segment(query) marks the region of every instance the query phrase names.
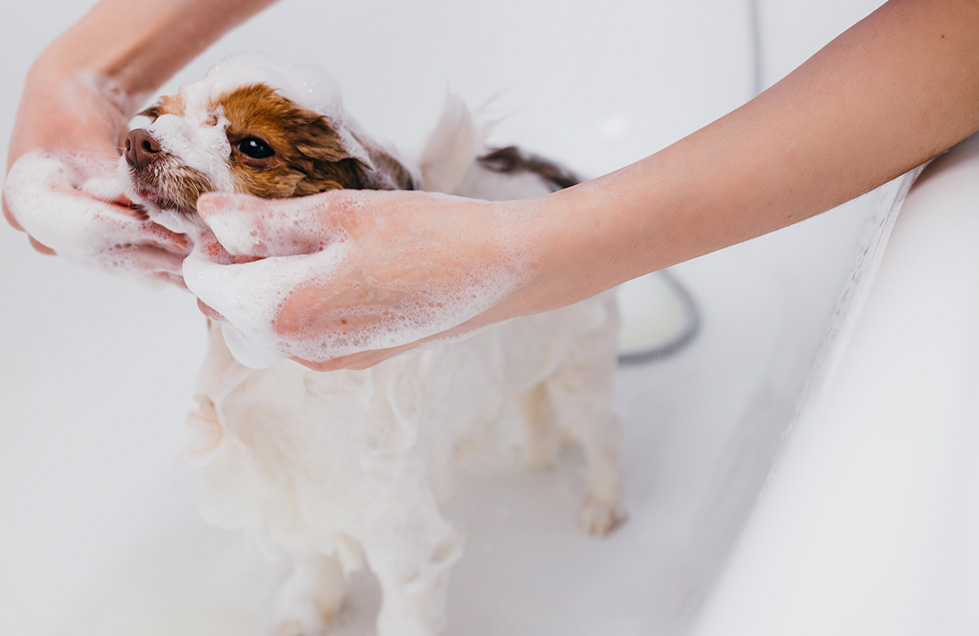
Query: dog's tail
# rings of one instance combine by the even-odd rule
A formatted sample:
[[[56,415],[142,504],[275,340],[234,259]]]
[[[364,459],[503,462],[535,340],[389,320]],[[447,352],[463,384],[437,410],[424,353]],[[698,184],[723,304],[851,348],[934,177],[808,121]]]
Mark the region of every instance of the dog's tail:
[[[480,125],[463,100],[450,92],[446,98],[439,121],[425,143],[420,154],[419,166],[421,170],[424,190],[447,193],[453,193],[469,172],[477,158],[484,149],[485,140],[493,122]]]

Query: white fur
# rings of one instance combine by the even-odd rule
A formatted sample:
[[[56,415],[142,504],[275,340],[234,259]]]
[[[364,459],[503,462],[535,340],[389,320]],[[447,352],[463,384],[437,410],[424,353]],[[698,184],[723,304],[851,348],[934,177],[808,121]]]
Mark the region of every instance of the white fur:
[[[225,527],[254,528],[270,544],[296,555],[296,573],[284,588],[276,611],[282,636],[315,636],[342,604],[346,574],[366,563],[379,578],[384,598],[376,627],[380,636],[434,636],[444,629],[447,577],[462,548],[460,532],[441,514],[459,457],[489,442],[506,445],[532,466],[549,465],[563,438],[575,439],[583,447],[590,472],[580,519],[587,530],[602,535],[623,518],[618,475],[620,428],[610,408],[618,318],[613,296],[606,294],[558,311],[512,320],[462,341],[399,356],[368,370],[315,373],[288,361],[256,371],[234,361],[215,324],[196,389],[199,408],[187,417],[194,433],[186,455],[198,466],[203,490],[203,512],[209,521]],[[490,172],[474,160],[482,145],[482,134],[462,105],[452,102],[418,164],[425,178],[442,191],[491,198],[533,197],[549,191],[543,181],[528,175],[505,176]]]

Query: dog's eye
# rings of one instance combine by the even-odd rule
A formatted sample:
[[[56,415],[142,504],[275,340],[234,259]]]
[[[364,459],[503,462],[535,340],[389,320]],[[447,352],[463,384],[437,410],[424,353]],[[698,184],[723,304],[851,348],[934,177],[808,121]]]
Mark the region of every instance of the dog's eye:
[[[255,137],[247,137],[238,143],[237,148],[244,154],[249,157],[256,159],[262,159],[270,157],[275,154],[274,150],[264,141]]]
[[[150,118],[156,120],[161,114],[161,110],[158,104],[146,109],[138,113],[137,116],[142,116]]]

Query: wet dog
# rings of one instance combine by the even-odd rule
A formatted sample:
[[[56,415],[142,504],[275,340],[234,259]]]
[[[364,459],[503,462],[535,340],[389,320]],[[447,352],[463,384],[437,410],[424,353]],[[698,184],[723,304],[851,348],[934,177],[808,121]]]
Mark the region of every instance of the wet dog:
[[[484,443],[509,444],[531,467],[549,466],[566,438],[581,444],[588,466],[588,480],[579,518],[591,534],[604,535],[624,518],[619,481],[620,427],[610,407],[618,318],[613,299],[606,294],[560,310],[513,320],[457,342],[399,356],[368,370],[316,373],[287,361],[263,370],[245,367],[233,358],[217,327],[212,325],[209,349],[197,385],[198,408],[187,417],[195,433],[188,454],[201,473],[206,518],[225,527],[251,527],[295,557],[295,572],[280,594],[277,617],[280,634],[314,636],[342,608],[348,574],[366,562],[378,578],[384,596],[377,623],[379,636],[431,636],[443,631],[448,573],[461,552],[461,535],[441,513],[459,460]],[[161,99],[144,113],[154,122],[129,133],[121,168],[131,197],[165,226],[193,231],[197,197],[206,192],[241,192],[267,198],[299,197],[333,189],[425,189],[484,198],[531,198],[574,184],[575,176],[555,164],[512,148],[486,149],[467,109],[452,101],[420,157],[412,162],[366,135],[342,109],[334,80],[316,69],[282,64],[255,55],[223,61],[202,80]]]

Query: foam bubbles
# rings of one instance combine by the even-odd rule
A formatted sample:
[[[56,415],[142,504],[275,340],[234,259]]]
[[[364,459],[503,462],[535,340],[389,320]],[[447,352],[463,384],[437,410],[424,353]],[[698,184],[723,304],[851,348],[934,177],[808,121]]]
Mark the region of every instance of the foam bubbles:
[[[188,288],[199,298],[220,313],[226,320],[222,325],[223,336],[234,357],[244,365],[254,368],[269,367],[293,354],[276,332],[275,326],[280,311],[293,291],[309,284],[329,285],[338,266],[346,256],[348,245],[338,243],[312,254],[284,257],[272,257],[248,263],[229,265],[217,261],[208,255],[199,245],[184,262],[183,274]]]
[[[171,114],[163,114],[147,128],[160,145],[161,151],[179,158],[182,164],[207,176],[211,183],[211,187],[216,191],[233,191],[234,185],[228,164],[231,148],[226,132],[229,123],[220,107],[210,115],[214,117],[214,125],[194,125],[184,118]]]
[[[221,94],[249,84],[264,83],[278,90],[281,94],[302,107],[327,116],[338,128],[344,124],[344,117],[341,89],[336,79],[318,67],[311,65],[300,65],[283,62],[261,53],[243,53],[226,57],[211,68],[200,84],[209,88],[211,95]]]
[[[274,202],[234,196],[217,196],[219,212],[206,215],[218,241],[233,255],[269,257],[249,263],[235,263],[206,250],[198,250],[184,263],[184,277],[191,291],[227,319],[223,334],[236,359],[251,367],[264,367],[289,356],[320,362],[363,351],[385,349],[407,344],[455,328],[499,303],[527,280],[527,257],[508,250],[513,219],[492,217],[485,228],[497,244],[491,260],[474,259],[465,246],[443,245],[441,233],[402,235],[399,228],[382,228],[390,219],[376,212],[391,195],[375,193],[343,194],[343,204],[362,216],[376,215],[365,222],[369,235],[350,236],[342,231],[321,227],[318,218],[334,201],[325,196]],[[445,195],[426,195],[430,204],[445,206],[448,215],[457,202]],[[216,201],[214,195],[209,196],[208,207]],[[460,227],[468,225],[456,214]]]
[[[248,366],[265,367],[287,357],[321,362],[361,351],[392,348],[442,333],[474,318],[505,299],[527,279],[530,257],[516,249],[529,243],[516,235],[514,218],[499,207],[494,215],[468,219],[458,216],[465,205],[444,195],[429,194],[430,200],[456,228],[447,232],[396,226],[398,214],[379,214],[377,206],[387,201],[396,207],[402,194],[364,193],[343,194],[346,215],[369,219],[365,226],[385,237],[383,244],[366,235],[352,236],[320,220],[330,199],[316,196],[303,200],[265,201],[231,194],[207,194],[198,201],[210,228],[226,252],[198,247],[184,263],[183,274],[189,289],[226,319],[222,332],[235,357]],[[185,104],[185,119],[165,114],[154,124],[164,148],[204,174],[215,175],[226,162],[226,140],[210,141],[197,138],[203,128],[225,136],[219,113],[217,126],[204,125],[214,119],[214,101],[223,94],[251,84],[266,83],[300,106],[319,113],[331,121],[350,153],[370,165],[368,153],[358,138],[372,144],[343,110],[340,88],[332,76],[315,67],[286,64],[260,54],[235,55],[215,65],[201,81],[183,86],[179,92]],[[475,185],[493,175],[480,173],[476,160],[486,129],[477,126],[461,101],[450,99],[443,117],[420,160],[430,186],[449,191],[468,186],[472,197]],[[446,243],[446,235],[475,236],[475,242]],[[214,191],[231,193],[233,185],[217,182]],[[244,263],[227,255],[263,259]],[[159,222],[178,229],[161,215]],[[522,195],[547,194],[530,190]]]
[[[208,225],[216,235],[221,237],[222,246],[232,255],[253,257],[286,256],[309,254],[319,250],[328,243],[345,239],[348,235],[339,228],[325,228],[315,220],[315,211],[312,206],[305,206],[294,200],[288,204],[257,198],[242,194],[206,194],[199,203],[206,207]]]
[[[290,64],[259,53],[242,53],[227,57],[213,66],[202,80],[181,87],[179,93],[186,103],[186,115],[194,121],[204,121],[209,115],[210,104],[221,95],[249,85],[263,83],[275,89],[282,95],[299,106],[324,116],[338,133],[347,151],[366,166],[374,167],[368,152],[355,137],[361,131],[355,121],[345,113],[339,84],[333,76],[316,66]]]
[[[131,211],[112,202],[124,198],[122,185],[116,177],[116,163],[110,160],[82,155],[35,150],[20,157],[11,168],[4,187],[4,197],[17,222],[35,239],[67,258],[122,271],[167,272],[174,271],[177,258],[157,253],[150,255],[137,253],[137,248],[144,244],[167,248],[169,240],[155,225],[144,220]]]

